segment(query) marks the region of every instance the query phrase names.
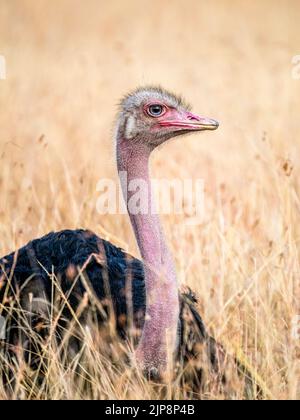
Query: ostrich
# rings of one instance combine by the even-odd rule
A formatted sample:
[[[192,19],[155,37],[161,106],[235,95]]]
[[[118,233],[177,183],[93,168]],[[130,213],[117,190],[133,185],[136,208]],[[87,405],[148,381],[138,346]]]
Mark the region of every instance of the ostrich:
[[[179,292],[174,261],[166,242],[158,215],[152,214],[150,210],[144,214],[135,214],[130,208],[130,199],[133,193],[128,190],[128,185],[134,179],[142,179],[147,187],[147,199],[148,209],[154,208],[149,171],[149,158],[152,151],[171,138],[193,132],[218,129],[218,123],[214,120],[198,116],[190,112],[190,108],[181,98],[158,87],[146,87],[137,89],[123,98],[120,105],[116,133],[116,156],[118,172],[127,172],[127,183],[121,181],[122,189],[129,215],[141,256],[141,260],[134,258],[109,242],[104,240],[87,230],[65,230],[49,234],[41,238],[33,240],[19,250],[0,259],[0,314],[7,318],[11,313],[12,300],[8,296],[18,299],[20,305],[28,314],[33,330],[40,319],[46,317],[46,311],[41,301],[53,302],[53,273],[59,281],[61,289],[68,300],[68,304],[61,318],[61,324],[67,318],[72,318],[71,309],[76,311],[84,296],[87,289],[86,278],[99,302],[109,299],[114,313],[115,327],[119,335],[126,339],[128,331],[128,322],[123,321],[128,318],[128,304],[124,291],[128,286],[128,278],[131,277],[130,290],[134,326],[142,330],[132,358],[137,367],[147,375],[162,377],[175,360],[184,363],[191,358],[197,358],[197,344],[207,343],[209,363],[218,370],[218,358],[223,349],[207,333],[196,307],[196,299],[191,291]],[[4,342],[9,346],[22,341],[24,352],[29,349],[28,340],[20,338],[17,316],[12,317]],[[81,269],[85,276],[76,276]],[[99,318],[99,323],[104,322],[102,314]],[[82,314],[81,323],[86,318]],[[187,311],[190,317],[185,317]]]

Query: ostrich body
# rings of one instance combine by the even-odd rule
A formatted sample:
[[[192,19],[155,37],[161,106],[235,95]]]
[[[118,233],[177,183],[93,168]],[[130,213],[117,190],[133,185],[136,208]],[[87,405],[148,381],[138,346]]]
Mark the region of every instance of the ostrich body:
[[[0,313],[5,314],[9,302],[8,295],[17,296],[23,308],[33,315],[40,315],[42,300],[53,302],[53,287],[51,273],[59,280],[62,292],[68,297],[68,306],[63,314],[64,318],[71,318],[70,308],[76,311],[86,291],[86,284],[80,276],[73,282],[78,271],[82,270],[99,301],[109,297],[113,308],[117,330],[122,337],[127,337],[127,322],[121,322],[123,315],[128,316],[128,303],[124,291],[128,286],[129,276],[131,284],[133,323],[143,331],[134,354],[137,365],[144,371],[150,373],[154,371],[163,374],[175,359],[188,356],[184,335],[187,325],[182,313],[187,307],[193,321],[193,333],[196,341],[202,342],[207,339],[214,343],[207,335],[201,319],[195,307],[193,295],[179,293],[175,267],[172,256],[166,243],[158,215],[150,213],[154,206],[149,173],[149,160],[151,152],[158,146],[173,137],[195,131],[212,130],[219,126],[216,121],[194,115],[180,98],[159,88],[150,87],[136,90],[122,100],[117,124],[116,139],[116,152],[118,172],[127,172],[128,184],[122,184],[122,189],[129,215],[143,261],[135,258],[89,231],[81,230],[67,230],[49,234],[39,239],[34,240],[24,247],[0,260]],[[147,196],[148,212],[135,214],[130,207],[130,202],[133,192],[128,190],[129,183],[137,179],[142,179],[147,187]],[[6,341],[10,343],[16,343],[16,326],[13,321],[7,334]],[[210,356],[212,363],[215,355],[212,351]]]

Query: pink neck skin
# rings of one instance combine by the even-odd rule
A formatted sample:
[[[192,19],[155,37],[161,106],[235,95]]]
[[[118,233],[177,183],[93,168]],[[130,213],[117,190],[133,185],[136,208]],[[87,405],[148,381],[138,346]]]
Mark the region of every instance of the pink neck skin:
[[[117,138],[117,157],[118,171],[127,171],[128,184],[134,179],[141,179],[147,184],[147,191],[142,192],[148,196],[148,214],[129,214],[144,265],[146,294],[147,299],[145,321],[141,338],[135,353],[137,363],[140,368],[148,373],[153,372],[163,373],[171,365],[176,347],[176,341],[179,312],[178,288],[174,263],[165,241],[163,232],[158,215],[151,214],[151,210],[154,206],[149,173],[149,160],[151,149],[148,145],[136,143],[132,144],[128,139]],[[123,194],[127,199],[127,208],[130,197],[133,193],[127,192],[127,185],[122,185]]]

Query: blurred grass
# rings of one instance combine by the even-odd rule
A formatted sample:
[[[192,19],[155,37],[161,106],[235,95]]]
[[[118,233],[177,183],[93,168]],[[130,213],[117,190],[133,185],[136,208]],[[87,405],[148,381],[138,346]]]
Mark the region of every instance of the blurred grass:
[[[299,226],[300,82],[291,78],[291,59],[300,52],[300,6],[298,1],[248,1],[244,0],[184,1],[119,1],[39,0],[0,0],[0,53],[6,57],[8,78],[0,83],[0,255],[4,254],[51,230],[86,226],[137,255],[133,234],[126,216],[99,216],[96,211],[97,181],[102,177],[116,177],[112,136],[116,105],[121,95],[140,84],[156,83],[186,96],[195,111],[218,119],[221,123],[219,131],[176,140],[157,152],[153,159],[153,172],[156,177],[204,178],[206,188],[206,216],[203,224],[192,228],[185,224],[185,217],[164,216],[169,241],[175,253],[180,281],[189,285],[199,294],[202,316],[216,337],[237,352],[242,351],[263,380],[274,398],[300,399],[299,341],[292,340],[291,329],[292,318],[300,313]],[[101,383],[103,395],[121,398],[123,386],[117,389]]]

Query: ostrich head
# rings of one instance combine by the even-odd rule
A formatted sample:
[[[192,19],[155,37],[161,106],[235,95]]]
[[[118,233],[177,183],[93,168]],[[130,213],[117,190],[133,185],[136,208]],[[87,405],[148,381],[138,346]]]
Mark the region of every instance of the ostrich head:
[[[146,144],[152,149],[173,137],[195,131],[214,130],[219,126],[218,122],[212,119],[201,117],[190,112],[190,107],[182,98],[157,87],[147,87],[138,89],[124,97],[120,105],[119,124],[118,128],[123,134],[123,139],[132,142]]]
[[[179,310],[178,289],[175,266],[173,259],[166,243],[158,215],[152,212],[155,207],[149,172],[149,158],[152,150],[172,137],[196,131],[213,130],[218,127],[218,123],[214,120],[198,116],[190,112],[189,106],[180,98],[160,88],[150,87],[139,89],[128,95],[122,100],[119,114],[117,132],[117,163],[124,197],[140,251],[144,264],[146,293],[147,297],[146,314],[141,338],[136,353],[136,359],[140,367],[149,372],[154,370],[162,373],[171,363],[170,353],[174,355],[177,341],[177,328],[179,320]],[[131,201],[146,204],[147,211],[132,211]],[[137,188],[138,200],[133,200],[135,192]]]

